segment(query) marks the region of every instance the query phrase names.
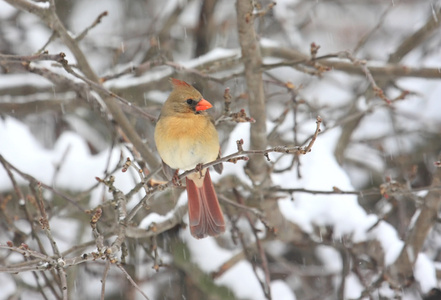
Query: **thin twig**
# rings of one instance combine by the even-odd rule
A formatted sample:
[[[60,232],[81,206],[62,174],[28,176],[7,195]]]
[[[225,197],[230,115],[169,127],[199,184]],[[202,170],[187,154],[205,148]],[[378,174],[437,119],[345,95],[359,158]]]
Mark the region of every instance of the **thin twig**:
[[[255,269],[253,263],[253,269],[256,273],[256,277],[261,284],[264,293],[267,299],[270,300],[272,299],[271,291],[271,287],[270,283],[271,281],[267,258],[257,231],[252,220],[247,211],[245,211],[244,214],[248,222],[254,236],[256,243],[257,250],[261,261],[261,266],[265,275],[265,279],[263,283]],[[241,205],[245,205],[243,199],[236,189],[233,189],[237,200]]]
[[[133,286],[145,299],[149,300],[148,296],[143,292],[143,291],[133,279],[127,272],[121,264],[116,264],[116,265],[123,273]]]
[[[127,216],[127,212],[126,205],[127,201],[124,194],[120,191],[116,191],[114,194],[114,200],[116,203],[116,207],[118,212],[117,229],[117,237],[112,244],[107,250],[107,254],[112,255],[120,251],[122,243],[124,242],[126,235],[126,225],[125,221]]]
[[[365,45],[367,41],[383,24],[385,20],[387,15],[391,12],[392,8],[394,8],[395,7],[393,3],[391,3],[380,16],[378,21],[375,27],[373,28],[359,40],[356,46],[353,51],[354,55],[355,54]]]
[[[313,146],[316,139],[318,135],[321,131],[320,127],[322,120],[320,116],[317,116],[316,121],[316,129],[314,133],[310,142],[309,143],[306,148],[302,149],[300,152],[301,154],[305,154],[311,151],[312,147]]]
[[[101,13],[90,26],[87,27],[74,39],[78,42],[82,40],[87,34],[88,32],[100,23],[101,23],[102,18],[108,15],[108,13],[109,12],[105,11]]]
[[[105,299],[105,293],[106,281],[107,277],[110,267],[110,261],[108,260],[107,259],[104,270],[102,277],[101,284],[102,282],[101,289],[101,295],[100,299],[103,300]]]
[[[228,204],[240,209],[243,210],[250,212],[257,216],[257,217],[261,218],[263,217],[263,213],[256,208],[251,207],[244,205],[240,203],[237,203],[228,198],[223,195],[219,195],[218,197],[224,202],[228,203]]]
[[[59,250],[56,242],[53,237],[51,232],[48,218],[44,204],[41,185],[38,185],[38,193],[35,189],[31,183],[31,189],[35,196],[38,201],[37,201],[40,211],[41,215],[40,224],[46,235],[51,245],[53,252],[56,257],[61,258],[61,254]]]
[[[383,90],[378,86],[371,72],[367,66],[367,61],[361,60],[356,59],[349,51],[344,51],[340,53],[340,57],[344,57],[348,59],[355,65],[360,67],[370,83],[375,94],[389,105],[393,102],[385,95]]]

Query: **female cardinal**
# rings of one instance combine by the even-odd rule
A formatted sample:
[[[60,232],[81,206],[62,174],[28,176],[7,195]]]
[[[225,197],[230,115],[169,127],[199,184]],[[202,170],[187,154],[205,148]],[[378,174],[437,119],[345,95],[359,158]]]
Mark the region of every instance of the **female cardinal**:
[[[193,87],[182,80],[171,79],[173,90],[163,106],[155,130],[155,141],[158,152],[163,161],[164,170],[174,169],[189,170],[203,164],[214,160],[218,157],[220,149],[218,135],[212,120],[206,111],[213,106]],[[225,231],[225,223],[208,169],[204,169],[186,176],[186,185],[188,200],[189,221],[191,234],[196,238],[203,238],[207,236],[217,236]],[[219,164],[215,166],[215,171],[221,172],[223,167]]]

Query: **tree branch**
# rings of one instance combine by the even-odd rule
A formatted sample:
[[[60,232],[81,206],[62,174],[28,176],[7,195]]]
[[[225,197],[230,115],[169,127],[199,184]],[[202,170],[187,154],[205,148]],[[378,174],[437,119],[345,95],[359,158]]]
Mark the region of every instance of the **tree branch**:
[[[249,105],[250,116],[257,121],[250,127],[250,140],[251,148],[256,149],[263,149],[267,147],[266,118],[266,106],[263,86],[261,64],[262,66],[262,59],[259,44],[256,38],[256,34],[254,30],[254,21],[252,1],[246,0],[241,1],[236,1],[237,23],[243,63],[245,68],[245,75]],[[268,168],[264,158],[260,156],[249,161],[247,168],[251,171],[247,173],[256,184],[261,184],[269,179]]]
[[[391,281],[400,287],[406,286],[413,281],[413,275],[415,263],[431,228],[436,224],[438,213],[441,207],[441,191],[439,188],[441,185],[441,168],[437,168],[431,185],[435,189],[430,189],[429,193],[424,198],[422,206],[415,212],[415,216],[416,220],[410,230],[404,246],[395,262],[387,268],[387,274]]]

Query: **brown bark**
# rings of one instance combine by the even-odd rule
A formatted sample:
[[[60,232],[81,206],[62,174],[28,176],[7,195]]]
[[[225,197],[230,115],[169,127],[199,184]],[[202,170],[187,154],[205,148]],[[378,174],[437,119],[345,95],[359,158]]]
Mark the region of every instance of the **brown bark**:
[[[432,227],[436,224],[438,212],[441,207],[441,190],[438,189],[441,185],[441,168],[438,168],[434,175],[434,176],[431,186],[432,188],[425,197],[422,205],[416,213],[418,215],[414,225],[410,230],[404,246],[398,258],[388,269],[387,275],[390,280],[398,286],[405,286],[413,281],[413,272],[416,261],[428,234]]]
[[[250,134],[251,138],[250,143],[250,149],[265,149],[267,145],[266,120],[266,111],[261,69],[262,59],[259,44],[256,38],[256,34],[254,30],[254,18],[252,13],[253,9],[252,1],[244,0],[238,0],[236,3],[237,19],[237,23],[243,63],[245,68],[245,75],[249,105],[250,116],[257,121],[251,125]],[[261,183],[268,178],[267,167],[264,157],[259,156],[251,158],[248,164],[249,175],[255,183]]]

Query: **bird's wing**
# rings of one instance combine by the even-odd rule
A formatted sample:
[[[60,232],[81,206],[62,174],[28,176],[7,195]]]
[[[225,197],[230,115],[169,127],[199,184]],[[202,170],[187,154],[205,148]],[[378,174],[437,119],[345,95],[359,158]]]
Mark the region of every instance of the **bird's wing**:
[[[221,174],[223,170],[223,164],[221,163],[219,164],[217,164],[213,166],[214,170],[219,174]],[[218,160],[221,156],[221,152],[219,149],[219,153],[217,158]]]
[[[162,162],[162,168],[165,175],[168,180],[171,180],[173,177],[176,171],[176,170],[172,168],[163,161]]]

